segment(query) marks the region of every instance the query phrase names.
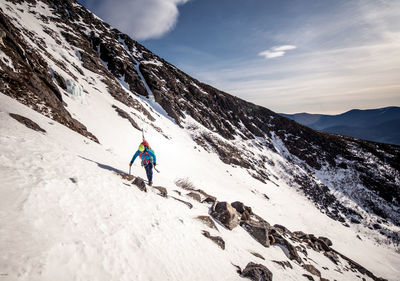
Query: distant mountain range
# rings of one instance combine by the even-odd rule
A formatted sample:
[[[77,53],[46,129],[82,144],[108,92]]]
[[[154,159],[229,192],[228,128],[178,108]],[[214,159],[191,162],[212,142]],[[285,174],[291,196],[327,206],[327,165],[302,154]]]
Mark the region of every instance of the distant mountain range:
[[[299,123],[314,129],[326,132],[358,138],[371,141],[400,145],[400,107],[396,107],[392,106],[378,109],[361,110],[357,109],[351,110],[342,114],[336,115],[310,114],[306,113],[288,114],[280,114]]]

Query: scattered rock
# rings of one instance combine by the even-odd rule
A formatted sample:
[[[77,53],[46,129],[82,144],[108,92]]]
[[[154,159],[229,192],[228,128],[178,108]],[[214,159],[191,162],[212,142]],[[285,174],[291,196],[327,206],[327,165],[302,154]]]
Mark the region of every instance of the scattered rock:
[[[182,203],[183,203],[189,207],[189,209],[193,208],[193,205],[190,203],[180,199],[173,196],[171,196],[172,198]]]
[[[207,197],[201,202],[204,203],[204,202],[214,204],[216,202],[216,198],[211,196]]]
[[[125,119],[128,119],[132,126],[138,130],[141,130],[137,123],[135,122],[129,114],[120,108],[115,105],[112,105],[112,106],[118,114],[120,116]]]
[[[72,177],[70,178],[69,178],[71,182],[76,184],[78,182],[77,178],[73,177]]]
[[[275,240],[274,244],[278,244],[283,247],[287,251],[284,251],[290,260],[294,260],[298,262],[300,265],[302,262],[302,261],[296,250],[294,246],[278,233],[276,232],[271,231],[271,233]]]
[[[323,240],[319,239],[314,243],[314,247],[313,248],[318,250],[319,251],[329,251],[330,249],[330,247],[326,244],[326,240]]]
[[[293,267],[289,261],[281,261],[271,260],[274,262],[280,265],[285,269],[286,269],[286,267],[293,269]]]
[[[332,251],[328,251],[330,252],[324,252],[324,255],[330,259],[333,263],[337,264],[339,263],[339,259],[336,253]]]
[[[240,219],[242,220],[240,221],[247,221],[251,220],[251,217],[247,210],[245,210],[242,214]]]
[[[269,235],[268,230],[265,226],[260,223],[251,221],[243,221],[242,220],[241,225],[253,238],[265,247],[269,247],[270,245]]]
[[[321,275],[320,271],[313,266],[314,265],[308,264],[303,264],[303,268],[312,274],[317,276],[320,277],[321,277]]]
[[[309,280],[312,281],[314,281],[314,278],[311,276],[307,274],[303,274],[301,275],[305,277]]]
[[[261,264],[256,264],[252,262],[249,262],[246,267],[241,273],[241,275],[255,281],[272,281],[273,275],[271,271],[268,268]]]
[[[9,113],[10,116],[22,124],[26,126],[26,127],[31,129],[37,131],[45,133],[47,132],[43,129],[36,123],[28,118],[22,116],[17,114],[11,113]]]
[[[373,228],[376,230],[377,229],[382,229],[382,226],[379,224],[373,224]]]
[[[195,218],[201,221],[206,225],[211,228],[218,230],[218,229],[213,220],[208,216],[199,216]]]
[[[145,182],[142,178],[138,177],[136,177],[132,183],[133,184],[137,186],[141,191],[147,192],[147,190]]]
[[[285,227],[281,225],[277,224],[276,223],[273,227],[281,234],[285,234],[287,233],[291,234],[291,232]]]
[[[211,209],[211,216],[218,220],[222,224],[231,231],[234,228],[239,225],[239,216],[237,212],[229,203],[225,202],[217,202],[219,203],[214,203],[214,204]]]
[[[294,237],[298,238],[299,239],[303,239],[307,236],[306,235],[304,232],[300,231],[296,231],[292,233]]]
[[[134,176],[133,175],[129,175],[124,173],[117,173],[115,174],[119,175],[122,179],[130,181],[134,180]]]
[[[166,188],[159,186],[152,186],[153,188],[158,190],[159,191],[159,195],[166,198],[168,193]]]
[[[225,248],[225,243],[223,239],[219,236],[211,236],[209,232],[204,230],[203,231],[203,235],[211,240],[217,244],[220,248],[224,250]]]
[[[321,236],[320,237],[319,235],[318,240],[324,241],[327,246],[331,246],[333,245],[332,241],[328,238]]]
[[[260,254],[255,252],[251,252],[251,254],[261,259],[265,260],[265,258]]]
[[[187,196],[188,196],[199,202],[201,202],[201,197],[198,193],[192,192],[188,193]]]
[[[249,207],[245,205],[242,202],[236,201],[232,203],[231,202],[231,206],[236,209],[236,211],[240,213],[241,214],[246,211],[250,214],[252,214],[252,210],[251,207]]]

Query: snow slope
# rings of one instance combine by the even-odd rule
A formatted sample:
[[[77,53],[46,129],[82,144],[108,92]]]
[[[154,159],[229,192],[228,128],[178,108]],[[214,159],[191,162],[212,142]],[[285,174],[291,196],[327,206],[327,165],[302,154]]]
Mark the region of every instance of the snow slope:
[[[240,227],[230,231],[218,225],[219,232],[209,229],[193,218],[199,215],[207,215],[209,206],[179,195],[172,190],[181,190],[174,183],[175,179],[187,177],[193,184],[218,198],[229,202],[240,200],[253,207],[254,211],[271,223],[279,223],[293,230],[299,230],[329,237],[333,242],[334,247],[380,276],[395,280],[399,277],[398,267],[400,256],[389,249],[375,244],[366,238],[362,241],[355,238],[357,233],[320,213],[311,203],[280,181],[279,187],[262,184],[240,170],[221,163],[215,155],[191,149],[194,143],[187,134],[174,124],[170,124],[167,133],[173,137],[169,140],[156,134],[150,134],[148,139],[155,148],[159,161],[160,174],[155,174],[155,184],[165,186],[170,194],[193,204],[193,210],[178,201],[158,196],[154,190],[144,193],[119,177],[114,171],[126,171],[129,160],[141,138],[140,132],[130,128],[130,124],[124,119],[110,119],[114,128],[118,128],[131,143],[123,146],[120,137],[114,137],[115,143],[100,145],[93,142],[4,95],[0,95],[1,149],[0,244],[1,251],[0,272],[2,280],[241,280],[232,263],[243,267],[251,260],[265,264],[273,272],[275,280],[298,280],[305,271],[299,266],[285,270],[271,260],[285,260],[286,256],[279,247],[264,248],[253,239]],[[321,273],[327,279],[355,280],[355,275],[352,271],[340,273],[334,270],[333,263],[321,254],[313,254],[312,258],[318,266],[326,266],[332,268]],[[9,112],[23,115],[38,123],[47,133],[41,133],[30,130],[10,117]],[[203,228],[225,239],[226,247],[224,251],[200,234]],[[136,162],[133,167],[134,174],[145,178],[143,170]],[[94,131],[99,136],[105,137],[109,135],[108,127],[103,126],[104,132]],[[265,262],[253,256],[249,252],[256,252],[266,257]],[[159,116],[159,122],[172,123],[167,119]],[[97,109],[102,113],[108,110],[99,105]],[[267,193],[270,200],[261,197],[262,193]],[[88,119],[97,117],[88,114]]]

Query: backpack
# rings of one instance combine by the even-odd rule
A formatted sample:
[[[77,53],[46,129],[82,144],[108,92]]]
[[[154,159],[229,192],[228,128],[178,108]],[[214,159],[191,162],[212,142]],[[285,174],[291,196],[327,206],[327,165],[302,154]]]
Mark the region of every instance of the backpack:
[[[150,160],[149,162],[153,163],[153,158],[149,155],[147,151],[148,149],[152,151],[154,154],[154,151],[149,145],[147,141],[143,140],[144,141],[140,144],[144,146],[145,146],[145,151],[140,153],[140,155],[144,154],[149,156]],[[141,166],[144,166],[149,163],[144,163],[144,160],[141,161]]]
[[[149,149],[154,153],[155,153],[153,149],[149,146],[148,142],[144,140],[141,144],[142,145],[143,145],[148,149]]]

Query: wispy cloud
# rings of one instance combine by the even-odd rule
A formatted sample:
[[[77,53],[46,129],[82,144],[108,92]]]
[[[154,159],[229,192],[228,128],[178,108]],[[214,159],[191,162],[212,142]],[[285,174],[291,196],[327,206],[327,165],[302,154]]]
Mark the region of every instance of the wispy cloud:
[[[137,40],[142,40],[154,38],[158,38],[170,31],[175,27],[179,15],[178,6],[189,1],[190,0],[100,0],[90,0],[86,1],[88,8],[103,19],[122,31],[128,34]]]
[[[293,45],[284,45],[280,46],[276,46],[264,51],[261,52],[257,55],[265,57],[267,59],[269,59],[283,56],[284,54],[285,56],[286,51],[296,49],[297,47]]]

